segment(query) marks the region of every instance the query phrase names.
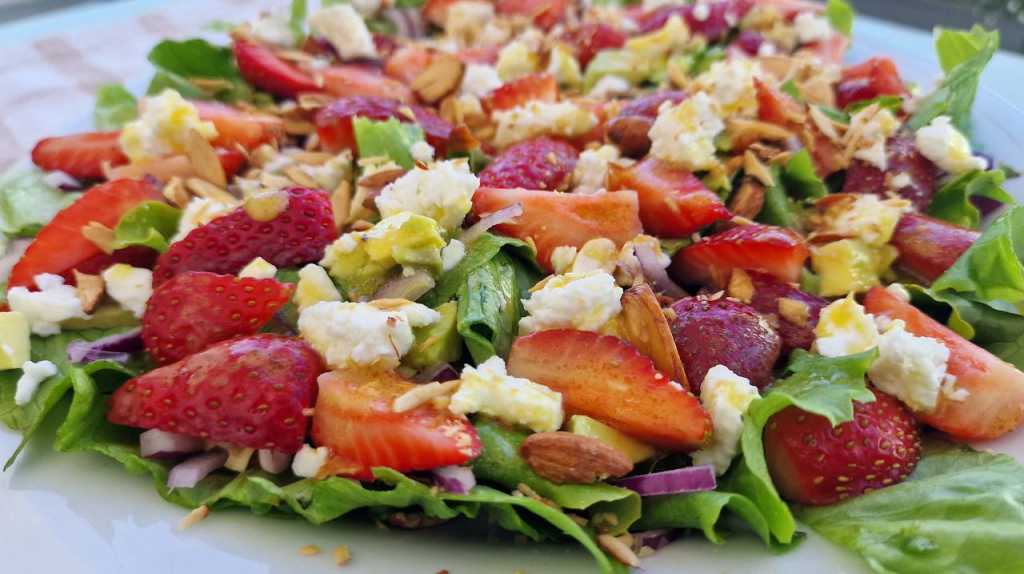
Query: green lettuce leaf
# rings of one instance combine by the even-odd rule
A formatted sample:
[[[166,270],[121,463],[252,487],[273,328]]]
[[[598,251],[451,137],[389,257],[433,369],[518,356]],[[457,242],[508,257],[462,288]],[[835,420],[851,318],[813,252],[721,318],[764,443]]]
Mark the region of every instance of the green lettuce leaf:
[[[912,131],[929,124],[936,117],[943,115],[950,116],[954,125],[963,132],[968,133],[972,108],[984,69],[999,48],[999,31],[988,31],[976,25],[970,32],[938,28],[936,32],[936,49],[943,67],[947,69],[945,78],[939,87],[919,103],[918,108],[907,124]]]
[[[129,91],[119,84],[109,84],[100,87],[97,92],[93,116],[94,125],[96,129],[104,131],[121,129],[126,123],[137,118],[138,112],[136,98]]]
[[[986,303],[1003,301],[1014,305],[1024,300],[1024,206],[1014,206],[998,218],[985,230],[977,241],[941,276],[930,286],[934,292],[949,290],[974,300]]]
[[[902,96],[886,95],[870,99],[855,102],[847,106],[844,111],[849,114],[853,115],[872,105],[878,104],[881,109],[887,109],[895,113],[899,113],[902,110],[904,102]]]
[[[0,176],[0,232],[10,236],[32,237],[62,209],[78,198],[79,194],[66,193],[55,188],[46,183],[42,172],[36,169],[13,168]]]
[[[215,99],[231,103],[239,101],[263,102],[270,101],[268,96],[256,92],[243,78],[237,67],[232,50],[227,47],[216,46],[202,39],[194,38],[180,41],[165,40],[157,44],[149,53],[148,59],[158,69],[146,92],[152,96],[168,88],[177,90],[186,99]],[[206,80],[209,85],[201,88],[189,80],[194,79]]]
[[[470,272],[458,293],[457,329],[470,353],[474,362],[478,364],[495,355],[506,356],[518,332],[518,324],[522,314],[515,263],[509,256],[499,252],[490,261]]]
[[[642,517],[634,526],[635,530],[644,530],[666,528],[676,528],[699,529],[709,541],[718,544],[726,542],[719,531],[719,525],[723,519],[724,510],[728,510],[745,521],[766,544],[771,544],[771,532],[764,516],[755,504],[744,495],[716,490],[708,492],[650,497],[644,499]]]
[[[505,251],[522,261],[530,262],[529,265],[518,266],[517,271],[524,273],[532,272],[533,282],[525,288],[529,289],[540,277],[535,262],[533,249],[527,244],[517,239],[489,233],[485,233],[467,246],[466,255],[455,267],[439,276],[435,288],[420,298],[419,302],[431,307],[435,307],[455,297],[473,271],[487,263],[500,252]],[[530,281],[530,277],[523,277],[519,284],[524,284]],[[524,298],[526,294],[521,292],[520,296]]]
[[[1014,198],[1001,186],[1007,179],[1004,171],[999,169],[988,171],[975,170],[965,173],[942,186],[937,192],[927,210],[928,215],[968,228],[977,228],[981,221],[981,212],[971,203],[971,197],[976,196],[985,197],[1009,204],[1014,203]]]
[[[767,224],[799,230],[801,226],[801,209],[795,200],[787,195],[778,175],[778,169],[773,169],[775,185],[767,186],[764,191],[764,203],[761,211],[756,218],[757,221]]]
[[[813,160],[806,149],[802,149],[790,157],[781,170],[781,180],[787,194],[794,197],[805,200],[816,200],[828,195],[829,189],[822,179],[816,173]]]
[[[880,573],[925,574],[948,572],[1007,574],[1024,571],[1024,471],[1024,467],[1009,456],[979,452],[948,446],[930,449],[906,482],[827,507],[805,508],[799,512],[800,519],[822,536],[861,555],[873,570]]]
[[[181,215],[181,210],[161,202],[151,201],[146,201],[133,208],[123,216],[115,228],[115,248],[122,248],[134,245],[146,246],[161,252],[166,251],[170,239],[176,233]]]
[[[853,25],[855,17],[855,13],[851,6],[843,0],[828,0],[826,7],[825,14],[831,25],[835,29],[845,36],[851,37],[853,29]]]
[[[305,25],[308,9],[307,0],[292,0],[290,10],[289,26],[296,43],[301,43],[305,36]]]
[[[379,157],[387,157],[405,169],[412,169],[415,164],[410,151],[410,146],[416,142],[424,140],[424,132],[417,124],[403,123],[394,118],[383,121],[373,120],[357,116],[353,121],[353,128],[360,158]]]

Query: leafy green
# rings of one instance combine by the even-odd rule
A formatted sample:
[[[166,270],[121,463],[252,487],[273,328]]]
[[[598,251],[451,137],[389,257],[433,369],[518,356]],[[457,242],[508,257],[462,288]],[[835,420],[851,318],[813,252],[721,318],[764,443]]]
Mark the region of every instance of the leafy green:
[[[930,287],[935,291],[951,290],[974,300],[988,303],[1002,301],[1014,304],[1024,301],[1024,227],[1024,206],[1014,206],[998,218],[985,230],[977,241],[940,277]]]
[[[770,224],[800,230],[802,226],[804,205],[828,195],[829,191],[827,186],[816,173],[813,160],[806,150],[796,152],[782,167],[776,166],[772,168],[773,184],[765,187],[764,204],[756,220]]]
[[[43,173],[34,168],[28,169],[14,167],[0,176],[0,232],[11,236],[32,237],[62,209],[77,199],[78,195],[63,192],[46,183]]]
[[[292,0],[290,8],[289,27],[296,42],[299,43],[304,39],[305,33],[304,29],[308,10],[307,4],[307,0]]]
[[[115,248],[122,248],[134,245],[146,246],[161,252],[166,251],[169,239],[176,233],[181,215],[181,210],[161,202],[151,201],[146,201],[133,208],[123,216],[115,228]]]
[[[723,511],[728,510],[743,519],[766,544],[771,543],[771,533],[765,518],[755,504],[747,497],[739,494],[715,491],[644,498],[642,516],[634,526],[635,530],[642,530],[666,528],[685,528],[700,529],[708,540],[718,545],[725,541],[717,529],[723,518]]]
[[[385,121],[373,120],[357,116],[353,121],[353,127],[359,153],[359,157],[365,158],[374,157],[387,157],[405,169],[412,169],[415,164],[409,148],[413,144],[424,139],[424,132],[417,124],[403,123],[394,118],[389,118]]]
[[[988,31],[977,25],[970,32],[938,28],[935,42],[940,61],[946,70],[946,75],[939,88],[919,102],[918,111],[909,119],[908,126],[912,131],[929,124],[936,117],[943,115],[950,116],[954,125],[963,132],[968,132],[971,112],[983,71],[998,49],[1000,39],[998,31]]]
[[[757,217],[757,221],[768,224],[795,229],[801,229],[801,209],[795,200],[786,195],[786,190],[778,176],[778,170],[775,169],[774,185],[767,186],[764,191],[764,203],[761,211]]]
[[[100,87],[97,91],[96,100],[93,116],[94,125],[96,129],[106,131],[119,129],[138,116],[137,101],[133,94],[119,84],[109,84]]]
[[[937,192],[927,210],[929,215],[964,227],[977,228],[981,220],[981,212],[971,203],[971,197],[976,196],[985,197],[1005,203],[1015,203],[1013,199],[1002,186],[1006,179],[1005,171],[999,169],[988,171],[975,170],[963,174],[942,186]]]
[[[903,107],[903,99],[901,96],[889,95],[883,95],[877,97],[852,103],[846,107],[845,112],[851,115],[855,114],[866,108],[876,104],[882,109],[887,109],[895,113],[901,111]]]
[[[833,28],[849,38],[852,35],[855,13],[851,6],[843,0],[828,0],[825,11],[826,16]]]
[[[829,191],[827,186],[817,174],[812,157],[806,149],[802,149],[791,156],[781,170],[782,183],[788,195],[805,200],[816,200],[828,195]]]
[[[470,272],[458,293],[457,329],[474,360],[478,364],[495,355],[506,356],[518,331],[518,324],[522,314],[515,264],[509,256],[499,252],[490,261]]]
[[[803,98],[798,87],[793,79],[789,79],[780,86],[780,90],[784,93],[790,96],[795,100],[799,102],[803,101]]]
[[[529,245],[517,239],[489,233],[485,233],[467,246],[466,255],[455,267],[444,273],[438,278],[436,286],[419,300],[423,304],[434,307],[455,297],[465,283],[472,272],[492,259],[500,252],[504,250],[520,259],[533,260],[534,252]]]
[[[936,572],[961,572],[999,574],[1024,571],[1024,477],[1024,467],[1007,455],[976,452],[960,447],[944,446],[925,456],[907,481],[833,506],[801,509],[800,519],[824,537],[861,555],[877,573],[928,574]]]
[[[165,40],[159,43],[149,52],[148,59],[158,69],[147,90],[150,95],[156,94],[168,88],[177,90],[183,97],[190,99],[215,99],[228,102],[247,101],[257,102],[270,101],[266,95],[257,93],[243,78],[236,64],[232,50],[227,47],[216,46],[202,39],[195,38],[181,41]],[[195,79],[207,81],[202,88],[191,81]]]

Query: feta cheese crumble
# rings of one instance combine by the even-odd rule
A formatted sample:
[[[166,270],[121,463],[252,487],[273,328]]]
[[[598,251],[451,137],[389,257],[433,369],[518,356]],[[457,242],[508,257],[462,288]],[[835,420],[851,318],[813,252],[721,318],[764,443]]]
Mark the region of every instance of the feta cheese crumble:
[[[466,66],[460,88],[460,93],[464,95],[470,95],[480,98],[484,97],[503,83],[496,69],[486,64],[478,64],[474,63]]]
[[[47,360],[37,362],[27,361],[21,366],[23,372],[16,383],[15,400],[15,404],[19,406],[23,406],[29,403],[36,392],[40,384],[47,379],[57,374],[58,370],[55,364]]]
[[[237,275],[241,278],[266,279],[271,279],[275,278],[278,270],[278,268],[261,257],[257,257],[248,263]]]
[[[385,300],[369,303],[349,303],[333,301],[315,303],[301,312],[298,322],[300,335],[323,356],[328,365],[338,369],[362,366],[393,368],[398,367],[401,357],[410,350],[414,341],[413,328],[429,325],[441,319],[438,312],[417,303],[405,302],[397,305],[395,300]]]
[[[10,310],[23,314],[29,323],[33,334],[43,336],[53,335],[61,332],[59,323],[67,319],[87,317],[75,287],[66,284],[61,276],[53,274],[39,274],[33,278],[40,291],[31,291],[21,286],[10,289],[7,296]]]
[[[359,58],[372,58],[377,55],[376,48],[371,35],[363,19],[355,9],[349,4],[338,4],[322,8],[308,18],[307,22],[311,32],[315,35],[325,39],[333,46],[342,60],[349,60]]]
[[[597,118],[587,109],[569,101],[553,102],[530,101],[524,105],[501,111],[494,112],[492,117],[497,124],[496,134],[494,140],[495,145],[502,148],[527,139],[544,135],[552,135],[570,138],[577,137],[585,134],[597,124]]]
[[[122,307],[132,312],[135,317],[141,318],[145,311],[147,302],[153,292],[153,274],[150,269],[138,268],[122,263],[118,263],[106,269],[101,274],[106,286],[106,293]]]
[[[494,18],[495,14],[495,8],[493,3],[479,0],[459,0],[448,6],[445,14],[444,27],[446,34],[464,46],[473,45]]]
[[[663,104],[649,133],[652,144],[651,153],[659,159],[693,171],[707,170],[719,163],[716,157],[714,140],[726,127],[718,114],[717,105],[706,93],[699,92],[677,105]]]
[[[846,133],[847,147],[853,150],[853,157],[864,161],[883,171],[887,170],[888,160],[886,146],[887,140],[900,128],[900,121],[887,109],[881,109],[876,105],[872,105],[854,115],[851,119],[849,128]]]
[[[606,75],[596,82],[587,95],[592,98],[603,99],[609,99],[613,97],[629,94],[632,88],[632,84],[626,79],[616,75]]]
[[[832,36],[833,31],[829,22],[826,18],[811,12],[802,12],[796,16],[793,22],[794,28],[800,43],[807,44],[826,40]]]
[[[727,366],[717,365],[707,372],[701,387],[701,403],[711,417],[713,428],[710,443],[704,448],[691,454],[694,465],[709,464],[715,468],[716,474],[721,475],[725,473],[738,452],[738,443],[743,426],[742,418],[752,401],[760,397],[758,389],[750,383],[748,379],[733,373]]]
[[[442,249],[441,253],[442,267],[442,271],[447,272],[456,267],[466,255],[466,247],[464,243],[457,239],[452,239],[447,246]]]
[[[822,309],[818,323],[814,331],[815,335],[814,350],[821,355],[828,357],[839,357],[866,351],[878,345],[878,331],[872,316],[865,312],[865,308],[856,301],[851,293],[847,297],[835,301]]]
[[[569,273],[549,278],[540,289],[534,291],[529,299],[523,300],[523,306],[530,315],[520,320],[520,334],[524,335],[543,330],[560,329],[573,329],[587,331],[597,331],[621,311],[620,299],[623,292],[610,274],[601,269],[582,273]]]
[[[525,41],[516,40],[507,44],[499,53],[495,68],[500,79],[505,83],[527,75],[537,71],[539,61],[536,52],[529,47]]]
[[[144,162],[169,155],[186,153],[188,148],[188,139],[190,131],[195,131],[208,140],[214,139],[218,134],[213,122],[201,121],[197,108],[172,89],[166,89],[158,95],[145,98],[141,101],[139,117],[125,125],[120,135],[119,142],[123,152],[134,163]]]
[[[258,19],[250,23],[250,31],[253,37],[267,44],[285,47],[294,47],[296,43],[295,38],[289,25],[289,16],[283,9],[262,14]]]
[[[868,375],[873,384],[881,390],[898,398],[914,411],[929,412],[935,409],[947,375],[947,365],[950,355],[949,349],[940,341],[933,338],[916,336],[908,332],[902,319],[891,322],[878,339],[879,357],[870,368]]]
[[[411,170],[398,179],[384,187],[375,201],[381,216],[385,218],[407,212],[422,215],[438,222],[443,229],[452,232],[459,228],[472,206],[472,198],[479,185],[479,179],[471,172],[467,161],[448,160],[435,163],[425,170],[419,168]]]
[[[756,115],[758,107],[755,79],[762,75],[762,69],[756,61],[751,59],[733,59],[714,62],[708,70],[697,78],[695,82],[696,88],[705,92],[718,104],[721,116],[734,115],[752,116]]]
[[[460,387],[450,399],[449,410],[456,414],[483,413],[497,418],[505,423],[522,425],[536,432],[550,432],[560,429],[564,417],[561,394],[545,386],[526,379],[509,376],[502,357],[494,356],[474,368],[467,365],[462,372]]]
[[[607,144],[597,148],[583,151],[580,155],[573,173],[574,193],[593,194],[605,188],[610,163],[619,159],[621,154],[615,145]]]
[[[192,230],[234,210],[235,206],[230,204],[209,198],[193,197],[186,206],[179,221],[177,232],[171,239],[172,243],[184,239]]]
[[[328,448],[323,446],[314,448],[306,443],[294,456],[291,467],[293,473],[297,476],[305,478],[313,478],[317,476],[329,457],[330,451]]]
[[[947,116],[938,116],[928,125],[919,129],[915,135],[915,143],[918,150],[926,157],[948,173],[955,175],[974,170],[984,170],[988,167],[985,159],[973,155],[970,142],[951,122],[951,118]]]
[[[889,242],[898,223],[903,214],[911,209],[910,201],[900,198],[883,199],[876,194],[857,194],[848,196],[848,200],[832,203],[816,226],[816,233],[857,239],[868,245],[881,246]]]

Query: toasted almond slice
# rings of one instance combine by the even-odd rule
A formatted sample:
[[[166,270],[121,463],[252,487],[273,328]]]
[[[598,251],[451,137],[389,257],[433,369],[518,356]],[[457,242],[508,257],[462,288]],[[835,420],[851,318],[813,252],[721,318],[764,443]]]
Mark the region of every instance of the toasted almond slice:
[[[299,554],[303,556],[314,556],[320,554],[321,550],[318,546],[311,544],[303,546],[299,550]]]
[[[730,200],[729,205],[729,209],[734,214],[749,218],[755,218],[763,209],[765,198],[765,189],[762,184],[750,177],[745,177],[739,188]]]
[[[309,165],[319,166],[334,158],[335,156],[327,152],[305,151],[292,152],[291,156],[296,162]]]
[[[631,567],[635,567],[639,566],[640,561],[629,545],[618,538],[609,534],[599,534],[597,538],[600,546],[618,561]]]
[[[209,514],[210,510],[207,505],[201,505],[193,510],[180,521],[178,525],[178,530],[184,530],[193,526],[206,518]]]
[[[320,147],[320,140],[319,133],[314,132],[307,137],[304,147],[306,151],[315,150]]]
[[[352,194],[352,187],[349,181],[343,179],[335,189],[331,196],[331,202],[334,220],[336,227],[341,228],[347,223],[351,212]]]
[[[284,131],[289,135],[309,135],[316,132],[316,126],[311,122],[286,118],[283,121]]]
[[[347,545],[340,545],[334,549],[333,553],[335,564],[338,566],[343,566],[349,563],[352,559],[350,550]]]
[[[190,129],[187,134],[186,151],[192,165],[199,177],[220,188],[225,188],[227,184],[226,176],[216,151],[207,139],[194,129]]]
[[[464,67],[461,61],[456,56],[441,52],[435,55],[431,64],[412,81],[411,87],[421,99],[429,103],[433,103],[438,101],[448,94],[452,92],[460,85]]]
[[[370,189],[380,189],[404,175],[407,170],[400,168],[395,168],[378,171],[360,178],[356,184],[360,187],[364,187]]]
[[[75,269],[73,272],[75,279],[77,296],[81,300],[83,311],[90,314],[95,308],[104,295],[105,289],[105,284],[102,276],[82,273]]]
[[[821,111],[820,107],[811,105],[809,108],[809,114],[811,119],[822,133],[829,139],[834,142],[838,143],[842,140],[837,129],[837,125]]]
[[[113,253],[114,249],[115,234],[113,230],[98,222],[93,221],[82,227],[81,231],[82,235],[88,239],[107,254]]]
[[[233,83],[227,80],[219,78],[206,78],[193,77],[188,78],[188,82],[194,86],[205,92],[211,93],[231,89],[235,86]]]
[[[733,269],[727,289],[728,296],[738,300],[743,303],[750,303],[755,293],[755,288],[749,275],[743,269]]]
[[[800,326],[806,326],[810,319],[810,307],[804,302],[799,300],[788,298],[779,298],[778,305],[779,315],[791,323]]]
[[[163,196],[176,206],[183,209],[189,203],[190,197],[181,178],[176,176],[170,179],[164,186],[162,192]]]
[[[392,408],[393,412],[400,413],[410,411],[437,398],[454,393],[461,382],[457,380],[441,383],[436,381],[427,384],[419,385],[400,396],[395,399]]]
[[[744,155],[744,171],[749,175],[757,180],[766,187],[772,187],[775,185],[774,178],[771,172],[768,168],[753,152],[748,150]]]
[[[314,189],[319,188],[319,184],[307,173],[298,165],[292,165],[285,168],[284,172],[287,177],[300,186]]]

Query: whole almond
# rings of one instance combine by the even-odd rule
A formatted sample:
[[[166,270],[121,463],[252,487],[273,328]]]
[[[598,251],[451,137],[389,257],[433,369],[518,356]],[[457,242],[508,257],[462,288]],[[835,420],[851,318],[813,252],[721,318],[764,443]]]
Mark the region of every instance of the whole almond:
[[[524,459],[534,472],[543,478],[555,483],[593,483],[612,477],[619,477],[631,472],[633,463],[621,452],[597,439],[567,432],[547,432],[530,435],[521,445],[520,452]]]
[[[637,159],[645,155],[651,147],[651,141],[648,134],[653,124],[653,120],[640,116],[621,116],[609,121],[607,128],[608,139],[619,147],[623,156]]]

